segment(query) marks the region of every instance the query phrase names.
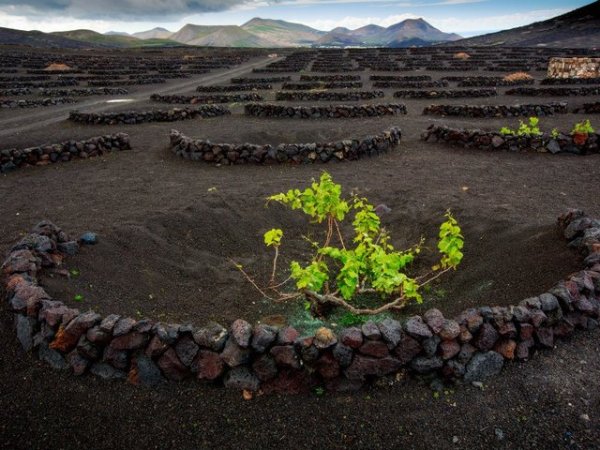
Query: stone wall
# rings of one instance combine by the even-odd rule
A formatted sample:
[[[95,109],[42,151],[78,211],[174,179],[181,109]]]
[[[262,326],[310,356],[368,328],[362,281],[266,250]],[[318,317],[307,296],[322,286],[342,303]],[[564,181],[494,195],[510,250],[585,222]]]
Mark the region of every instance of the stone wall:
[[[316,106],[286,106],[271,104],[249,104],[245,106],[245,114],[257,117],[282,118],[305,119],[342,118],[371,117],[407,114],[406,106],[402,104],[382,104],[360,105],[338,105]]]
[[[20,96],[31,95],[33,91],[29,88],[15,88],[13,89],[0,89],[0,97],[11,96]]]
[[[273,85],[266,83],[248,83],[246,84],[238,84],[223,86],[198,86],[196,89],[197,92],[205,92],[209,93],[222,92],[248,91],[257,90],[271,90]]]
[[[432,375],[471,382],[484,380],[499,373],[507,362],[530,359],[536,351],[553,348],[558,340],[569,337],[577,329],[597,329],[600,312],[600,221],[586,217],[581,211],[570,210],[558,219],[558,225],[569,246],[583,254],[583,270],[570,276],[539,296],[528,298],[511,307],[483,307],[467,309],[452,320],[436,309],[430,309],[421,316],[413,316],[401,322],[391,319],[343,329],[337,333],[322,327],[313,335],[302,335],[293,327],[277,328],[261,324],[254,326],[239,318],[227,328],[214,323],[200,327],[135,319],[114,314],[103,317],[90,310],[82,312],[51,297],[37,282],[39,271],[54,268],[65,258],[78,252],[80,244],[95,243],[95,236],[84,235],[80,240],[72,240],[60,229],[47,221],[42,222],[12,247],[1,268],[6,304],[13,314],[17,340],[26,352],[34,352],[43,361],[55,369],[68,371],[78,376],[89,373],[104,379],[119,379],[150,386],[192,378],[205,382],[214,382],[236,390],[297,393],[319,386],[338,391],[356,390],[369,381],[404,371],[418,375]]]
[[[358,82],[362,80],[360,75],[341,74],[343,75],[300,75],[300,81],[304,81],[313,82],[317,81],[322,82]]]
[[[113,87],[113,86],[136,85],[161,84],[167,83],[164,78],[146,78],[144,79],[133,79],[121,80],[117,79],[107,80],[88,80],[87,85],[91,87],[103,87],[108,86]]]
[[[270,145],[213,143],[209,141],[191,139],[176,130],[171,130],[170,141],[171,150],[177,155],[193,161],[203,161],[216,164],[266,164],[289,163],[302,164],[313,163],[324,163],[332,161],[355,160],[384,153],[397,146],[401,138],[401,131],[397,128],[392,128],[375,136],[369,136],[362,139],[351,139],[334,142],[320,143],[304,143],[282,144],[275,146]]]
[[[504,135],[499,133],[475,129],[471,130],[450,128],[446,126],[430,125],[426,131],[421,135],[421,139],[430,142],[442,142],[452,146],[485,150],[501,150],[517,152],[533,152],[544,153],[548,152],[553,154],[562,153],[580,154],[599,153],[600,133],[591,133],[583,145],[576,144],[570,134],[560,133],[555,138],[547,133],[534,137],[510,135]]]
[[[232,78],[231,81],[232,84],[254,84],[252,83],[268,84],[284,82],[291,81],[291,76],[283,76],[281,77],[272,77],[254,78],[250,77],[242,78]]]
[[[551,58],[548,67],[548,78],[596,78],[600,77],[600,58],[562,58],[554,57],[556,58]]]
[[[496,89],[474,89],[454,90],[450,89],[448,90],[402,90],[394,92],[393,96],[396,98],[423,99],[452,98],[468,98],[487,97],[498,96]]]
[[[550,96],[555,97],[578,96],[600,95],[600,87],[546,87],[540,88],[520,87],[510,89],[505,92],[506,95],[529,96]]]
[[[297,91],[293,92],[276,92],[276,101],[353,101],[368,100],[377,98],[381,98],[385,95],[383,91],[355,91],[341,92],[319,91],[315,92],[305,91]]]
[[[359,81],[328,81],[330,82],[322,81],[308,81],[304,82],[288,82],[283,84],[282,89],[285,90],[300,90],[323,89],[359,89],[363,87],[363,83]]]
[[[263,97],[256,93],[244,93],[242,94],[237,94],[229,95],[225,94],[219,95],[220,94],[198,96],[176,95],[168,95],[152,94],[150,100],[158,102],[173,104],[202,104],[225,103],[251,102],[262,101]]]
[[[552,115],[558,113],[567,113],[567,102],[553,102],[546,104],[505,105],[431,105],[423,109],[423,115],[459,116],[464,117],[491,118],[496,117],[531,116],[538,117]]]
[[[169,122],[199,118],[207,118],[227,115],[231,114],[230,110],[223,106],[215,105],[204,105],[194,108],[175,108],[168,110],[131,111],[100,113],[87,113],[76,111],[72,111],[69,116],[70,121],[92,125],[126,125],[153,122]]]
[[[9,82],[0,82],[0,89],[8,89],[31,88],[52,88],[56,87],[77,86],[78,84],[77,80],[71,79],[60,79],[62,80],[46,81],[42,81],[36,82],[32,81],[26,82],[19,81]]]
[[[67,89],[43,89],[38,92],[39,95],[46,96],[83,96],[106,95],[125,95],[129,94],[129,90],[122,88],[117,88],[104,87],[100,88],[89,88]]]
[[[596,77],[592,78],[546,78],[541,80],[540,83],[542,85],[571,85],[575,84],[578,85],[582,85],[593,84],[600,85],[600,77]]]
[[[577,113],[596,114],[600,114],[600,102],[594,102],[592,103],[586,103],[580,108],[575,109],[574,112]]]
[[[439,81],[373,81],[373,88],[393,88],[424,89],[431,88],[448,87],[448,82],[443,80]]]
[[[61,105],[68,104],[72,104],[78,102],[75,99],[66,97],[54,97],[56,98],[34,99],[0,99],[0,108],[31,108],[40,107]]]
[[[372,75],[368,78],[372,81],[383,81],[406,82],[413,82],[432,81],[432,77],[428,75],[412,75],[408,76],[390,75]]]
[[[458,81],[458,87],[505,87],[527,85],[531,85],[535,84],[535,79],[526,79],[509,81],[502,78],[490,77],[482,77],[476,76],[474,77],[467,77],[460,81]]]
[[[22,167],[47,165],[48,164],[69,161],[73,159],[84,159],[104,154],[108,152],[126,150],[131,149],[128,135],[124,133],[117,133],[117,134],[94,137],[83,141],[68,141],[61,143],[21,149],[6,149],[0,151],[0,173],[5,173]]]

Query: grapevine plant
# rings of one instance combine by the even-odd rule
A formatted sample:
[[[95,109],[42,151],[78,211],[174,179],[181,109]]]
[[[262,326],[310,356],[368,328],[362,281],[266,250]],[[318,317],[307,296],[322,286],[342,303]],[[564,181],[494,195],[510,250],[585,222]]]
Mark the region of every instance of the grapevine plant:
[[[367,199],[354,195],[347,199],[343,198],[341,185],[334,183],[330,175],[325,172],[305,190],[294,189],[269,197],[267,202],[277,202],[295,210],[302,210],[315,224],[323,224],[326,230],[323,244],[311,242],[314,249],[314,255],[306,262],[292,261],[290,265],[290,278],[282,283],[276,284],[277,261],[284,234],[281,229],[271,229],[264,234],[265,245],[274,249],[273,269],[268,289],[262,290],[241,266],[237,266],[251,283],[266,297],[277,301],[304,298],[319,310],[319,306],[338,306],[346,309],[353,314],[378,314],[385,311],[401,309],[412,301],[423,302],[419,289],[445,273],[456,268],[463,258],[462,250],[464,242],[459,225],[450,212],[446,213],[444,223],[440,226],[438,248],[441,256],[439,262],[427,273],[417,276],[410,276],[407,271],[423,247],[424,239],[408,250],[397,250],[391,243],[390,235],[382,225],[374,207]],[[380,305],[373,308],[362,308],[356,305],[358,297],[366,295],[380,297]],[[282,293],[278,289],[292,279],[296,287],[293,293]],[[350,227],[346,223],[350,224],[353,231],[351,238],[344,236],[343,229]],[[265,294],[267,290],[277,293],[275,298]]]
[[[504,135],[511,135],[531,137],[539,136],[543,134],[540,130],[539,125],[539,118],[535,117],[531,117],[528,119],[528,123],[526,123],[521,120],[519,122],[519,127],[517,130],[513,130],[507,127],[502,127],[499,132]]]

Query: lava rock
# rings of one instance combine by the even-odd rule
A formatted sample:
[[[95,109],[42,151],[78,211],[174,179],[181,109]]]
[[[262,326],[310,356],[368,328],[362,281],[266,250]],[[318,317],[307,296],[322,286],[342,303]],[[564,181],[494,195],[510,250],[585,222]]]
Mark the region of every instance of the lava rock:
[[[271,348],[270,353],[273,357],[278,366],[284,367],[288,367],[294,369],[300,369],[301,365],[300,361],[294,347],[295,346],[288,345],[284,346],[275,346]]]
[[[39,347],[39,359],[45,362],[50,365],[54,369],[63,370],[68,369],[69,365],[65,360],[61,353],[48,347],[44,342]]]
[[[183,336],[179,340],[175,346],[175,350],[180,361],[187,367],[191,367],[192,363],[198,352],[199,348],[192,338],[188,336]]]
[[[438,334],[441,330],[444,324],[445,319],[442,313],[437,309],[430,309],[424,313],[423,318],[427,324],[435,334]]]
[[[224,362],[230,367],[236,367],[240,365],[249,363],[251,358],[251,353],[250,349],[240,347],[237,343],[235,339],[231,338],[233,339],[228,339],[222,352],[221,353],[221,357]]]
[[[362,325],[361,330],[363,335],[368,339],[373,340],[377,340],[381,339],[382,334],[379,327],[372,321],[368,321]]]
[[[378,325],[384,340],[387,344],[389,349],[392,349],[396,347],[400,341],[402,336],[402,327],[399,321],[390,318],[386,318]]]
[[[439,357],[428,357],[418,356],[411,361],[410,367],[416,372],[420,374],[428,373],[442,368],[444,364],[443,359]]]
[[[492,351],[482,353],[478,353],[473,356],[467,365],[464,379],[469,382],[474,381],[481,381],[496,375],[501,371],[504,364],[504,359],[499,353]]]
[[[261,381],[267,381],[273,378],[278,374],[278,370],[275,361],[271,356],[263,354],[254,361],[252,365],[252,369],[253,371]]]
[[[394,350],[394,354],[398,359],[402,365],[408,364],[414,357],[421,353],[422,349],[423,349],[420,343],[415,339],[407,335],[403,335],[398,345]]]
[[[251,345],[254,350],[259,353],[264,353],[271,344],[276,340],[277,336],[277,329],[273,327],[266,325],[259,325],[254,329],[254,333],[252,338]]]
[[[241,319],[236,319],[238,320],[234,321],[231,327],[231,332],[232,336],[240,347],[246,348],[250,345],[250,341],[252,337],[252,326],[247,322]]]
[[[345,371],[346,377],[351,380],[364,380],[369,376],[377,376],[379,377],[393,373],[400,369],[402,363],[397,359],[390,356],[383,358],[374,358],[358,354],[356,354],[352,363]]]
[[[228,337],[228,333],[226,329],[217,323],[210,323],[209,325],[194,332],[193,336],[195,341],[198,345],[212,350],[219,353],[224,347]]]
[[[260,385],[260,381],[247,367],[236,367],[227,373],[224,379],[224,386],[229,389],[244,390],[253,392],[257,391]]]
[[[164,375],[169,379],[175,381],[181,381],[189,376],[189,370],[179,359],[176,352],[173,348],[170,348],[164,352],[157,362],[158,367],[159,367]]]
[[[363,335],[360,329],[356,327],[347,328],[342,330],[339,334],[339,338],[341,343],[351,348],[356,349],[360,347],[363,343]]]
[[[140,352],[135,355],[134,359],[137,375],[137,380],[140,384],[152,387],[166,382],[160,370],[153,360],[143,353]]]
[[[405,331],[414,338],[419,339],[425,339],[433,336],[431,329],[425,324],[420,316],[414,316],[409,319],[404,326]]]
[[[472,342],[475,346],[482,350],[491,350],[496,342],[499,338],[499,335],[495,328],[489,323],[484,323],[481,327],[479,332],[475,338]]]
[[[222,375],[225,369],[223,361],[218,353],[208,350],[199,350],[195,362],[195,370],[197,373],[197,378],[203,380],[216,380]]]

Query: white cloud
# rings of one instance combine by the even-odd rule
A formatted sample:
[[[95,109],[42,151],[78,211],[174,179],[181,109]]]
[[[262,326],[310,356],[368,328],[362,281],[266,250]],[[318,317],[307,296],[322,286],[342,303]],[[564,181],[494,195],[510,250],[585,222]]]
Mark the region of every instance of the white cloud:
[[[6,13],[0,10],[0,23],[2,27],[24,30],[38,30],[46,32],[63,31],[79,29],[90,29],[102,33],[109,31],[126,31],[131,33],[151,29],[158,25],[154,22],[107,21],[103,20],[93,20],[79,19],[71,17],[64,17],[48,16],[42,21],[24,16],[6,14]],[[161,23],[160,25],[171,30],[180,28],[181,24],[171,23]]]

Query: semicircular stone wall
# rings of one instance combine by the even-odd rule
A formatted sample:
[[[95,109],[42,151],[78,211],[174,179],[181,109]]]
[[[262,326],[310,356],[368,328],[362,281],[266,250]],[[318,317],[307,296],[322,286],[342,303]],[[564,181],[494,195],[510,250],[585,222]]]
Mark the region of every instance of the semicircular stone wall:
[[[50,296],[38,282],[39,272],[60,266],[64,258],[77,252],[81,244],[89,243],[89,238],[74,240],[52,223],[44,220],[12,247],[1,268],[6,302],[13,314],[17,339],[26,352],[33,352],[55,369],[69,371],[78,376],[88,373],[107,379],[125,379],[134,384],[153,385],[190,378],[219,383],[234,389],[270,392],[300,392],[318,385],[333,390],[355,390],[372,379],[391,375],[405,369],[417,374],[435,373],[446,378],[479,381],[496,374],[511,360],[527,360],[536,350],[553,348],[557,340],[568,337],[577,329],[597,329],[600,312],[600,221],[591,219],[578,210],[571,210],[559,217],[557,225],[571,247],[583,253],[583,269],[557,284],[547,292],[510,307],[481,307],[466,310],[453,319],[445,318],[439,310],[433,308],[420,316],[412,316],[402,323],[392,319],[344,329],[337,333],[323,327],[313,335],[301,335],[294,327],[276,328],[265,325],[252,325],[240,318],[227,327],[213,323],[200,327],[135,319],[114,314],[103,317],[91,311],[79,311]]]
[[[324,143],[299,143],[272,145],[213,143],[207,140],[195,140],[188,137],[176,130],[171,130],[170,137],[170,146],[173,153],[186,159],[219,164],[239,164],[316,163],[326,163],[332,161],[354,160],[378,155],[387,152],[399,144],[402,135],[400,129],[395,126],[375,136],[368,136],[361,139],[346,140]]]

